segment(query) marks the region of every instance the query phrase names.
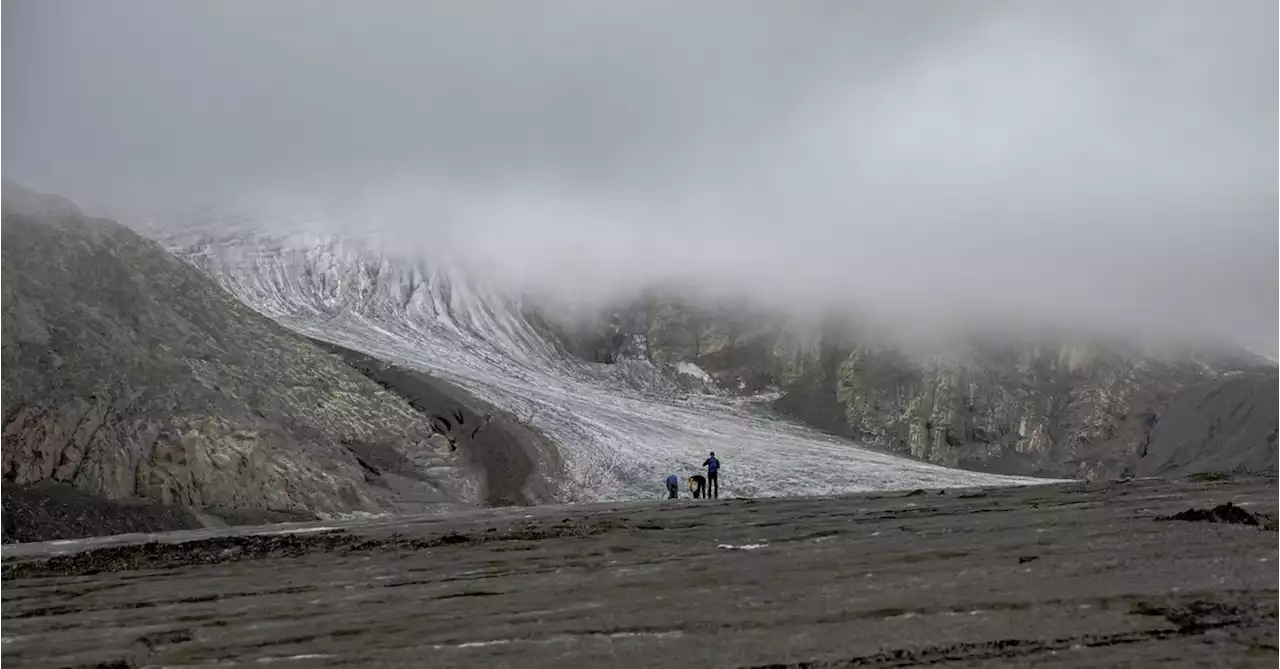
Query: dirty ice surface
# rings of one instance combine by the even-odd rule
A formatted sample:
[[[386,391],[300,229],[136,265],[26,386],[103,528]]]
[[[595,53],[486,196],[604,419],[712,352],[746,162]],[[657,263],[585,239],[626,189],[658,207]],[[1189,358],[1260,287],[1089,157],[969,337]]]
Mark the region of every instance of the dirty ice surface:
[[[692,475],[713,450],[724,464],[720,472],[721,496],[821,495],[870,490],[1043,483],[1048,481],[948,469],[858,447],[850,443],[770,416],[755,401],[708,392],[696,366],[666,372],[643,360],[625,360],[613,365],[588,363],[565,355],[523,317],[519,302],[447,264],[389,254],[365,239],[310,233],[268,233],[252,229],[200,226],[182,231],[148,232],[254,308],[294,330],[450,380],[546,432],[561,445],[570,476],[586,491],[584,499],[605,501],[662,497],[667,474]]]

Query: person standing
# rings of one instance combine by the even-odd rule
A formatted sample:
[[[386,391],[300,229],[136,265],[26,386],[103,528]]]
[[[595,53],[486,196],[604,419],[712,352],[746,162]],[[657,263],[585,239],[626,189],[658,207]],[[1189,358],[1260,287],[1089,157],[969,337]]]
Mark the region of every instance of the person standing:
[[[720,466],[720,462],[716,457],[714,452],[710,452],[709,457],[703,464],[707,469],[707,481],[706,496],[709,498],[713,497],[718,499],[718,471]]]
[[[668,493],[668,499],[678,499],[678,493],[679,479],[677,475],[672,474],[667,477],[665,481]]]

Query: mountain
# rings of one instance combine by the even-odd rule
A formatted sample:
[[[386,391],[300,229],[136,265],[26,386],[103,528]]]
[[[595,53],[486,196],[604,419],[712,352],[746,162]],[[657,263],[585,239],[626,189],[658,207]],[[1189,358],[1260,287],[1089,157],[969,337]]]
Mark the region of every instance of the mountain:
[[[1208,472],[1277,470],[1277,437],[1280,409],[1280,376],[1273,372],[1233,375],[1196,384],[1186,388],[1176,395],[1152,431],[1137,467],[1137,474],[1144,476],[1178,476]]]
[[[1245,468],[1274,459],[1274,415],[1264,413],[1266,384],[1237,385],[1275,372],[1274,365],[1237,352],[1151,350],[1115,339],[960,337],[936,347],[895,340],[833,316],[804,319],[733,303],[695,303],[672,291],[646,293],[617,307],[571,318],[481,280],[447,253],[422,253],[381,245],[374,239],[275,228],[213,212],[144,229],[156,242],[111,221],[88,217],[63,199],[44,197],[5,183],[3,283],[4,524],[6,540],[270,521],[331,514],[433,512],[474,506],[656,497],[667,473],[692,474],[711,449],[723,461],[722,486],[729,496],[765,496],[1046,482],[1048,477],[1099,478],[1140,471],[1180,471],[1204,461]],[[1192,446],[1178,445],[1187,425],[1204,427],[1204,438]],[[1271,451],[1257,451],[1253,435],[1269,435]]]
[[[694,301],[660,290],[592,316],[565,321],[539,314],[539,319],[553,322],[545,331],[564,342],[566,348],[602,361],[634,355],[631,342],[642,342],[642,356],[664,364],[693,366],[715,380],[720,388],[740,394],[775,392],[772,409],[829,433],[894,452],[953,467],[1010,474],[1087,479],[1113,477],[1133,472],[1142,448],[1179,392],[1190,386],[1236,372],[1275,370],[1274,363],[1245,352],[1204,347],[1155,348],[1116,338],[1052,335],[957,336],[927,345],[896,340],[850,319],[825,316],[803,318],[706,301]],[[1181,415],[1199,415],[1179,408]]]
[[[431,398],[410,404],[331,353],[252,310],[191,265],[172,256],[158,244],[113,221],[88,217],[65,200],[42,196],[6,182],[3,195],[3,466],[6,539],[158,529],[228,522],[255,522],[329,514],[440,511],[491,502],[482,458],[472,453],[473,445],[490,436],[446,417],[474,410],[475,403],[457,389],[443,384]],[[523,496],[519,480],[499,496],[504,503],[544,501],[547,497]],[[523,446],[551,448],[546,439],[528,439]],[[498,411],[497,426],[509,419]]]
[[[963,471],[878,452],[804,426],[768,409],[769,396],[734,396],[695,374],[684,374],[648,359],[643,337],[617,343],[618,355],[595,361],[586,348],[571,350],[552,333],[554,322],[538,318],[528,299],[484,280],[461,259],[439,248],[410,249],[368,236],[326,234],[214,212],[146,227],[146,232],[254,309],[295,331],[392,366],[404,373],[424,373],[464,389],[478,400],[513,416],[518,425],[532,427],[556,443],[565,478],[557,493],[566,500],[615,500],[657,498],[663,491],[662,481],[670,474],[693,475],[711,450],[720,455],[722,493],[729,496],[824,494],[881,489],[1031,483],[1041,480]]]

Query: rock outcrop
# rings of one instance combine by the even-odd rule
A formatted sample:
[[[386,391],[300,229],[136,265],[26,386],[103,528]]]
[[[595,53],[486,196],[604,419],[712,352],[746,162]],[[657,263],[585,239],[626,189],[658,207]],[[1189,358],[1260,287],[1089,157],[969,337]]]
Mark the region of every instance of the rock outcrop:
[[[999,473],[1092,479],[1132,473],[1141,450],[1173,397],[1185,387],[1233,371],[1266,368],[1265,360],[1244,353],[1154,352],[1125,342],[1097,339],[972,337],[929,347],[887,343],[844,320],[813,318],[805,322],[743,307],[694,305],[670,296],[655,295],[637,305],[605,313],[598,321],[611,323],[604,331],[622,341],[643,340],[647,358],[662,364],[693,363],[710,374],[724,390],[746,394],[777,392],[774,409],[815,427],[863,443],[945,465]],[[571,351],[584,328],[561,328],[558,334]]]
[[[1280,427],[1280,390],[1280,375],[1273,373],[1253,373],[1230,376],[1192,385],[1176,395],[1153,429],[1137,467],[1137,474],[1144,476],[1177,476],[1208,472],[1255,471],[1275,471],[1277,467],[1277,434]]]
[[[3,488],[3,530],[2,539],[4,543],[64,540],[96,535],[108,535],[141,532],[149,533],[181,529],[196,529],[203,526],[195,514],[185,507],[169,506],[137,500],[108,500],[84,493],[69,484],[49,480],[30,485],[5,484]]]
[[[855,439],[948,465],[981,470],[1090,479],[1120,475],[1128,471],[1167,404],[1179,389],[1212,375],[1212,370],[1190,359],[1180,360],[1095,343],[1065,342],[973,343],[946,353],[915,355],[888,347],[834,345],[818,355],[817,370],[785,382],[788,391],[776,404],[781,410]]]
[[[386,362],[360,352],[314,338],[316,345],[335,354],[375,383],[407,400],[411,405],[427,414],[438,434],[446,436],[452,447],[465,455],[473,468],[484,473],[483,492],[485,504],[492,506],[527,505],[553,502],[570,496],[571,491],[561,491],[556,484],[565,478],[562,462],[555,446],[545,435],[456,385],[422,372]],[[438,411],[442,407],[449,407],[448,413]]]
[[[484,496],[483,476],[424,413],[305,339],[248,308],[193,267],[173,257],[155,243],[112,221],[88,218],[67,201],[48,197],[5,183],[3,223],[3,472],[6,489],[51,481],[68,483],[85,495],[108,501],[139,500],[166,505],[307,515],[350,512],[423,511],[479,503]],[[429,407],[446,413],[454,406]]]

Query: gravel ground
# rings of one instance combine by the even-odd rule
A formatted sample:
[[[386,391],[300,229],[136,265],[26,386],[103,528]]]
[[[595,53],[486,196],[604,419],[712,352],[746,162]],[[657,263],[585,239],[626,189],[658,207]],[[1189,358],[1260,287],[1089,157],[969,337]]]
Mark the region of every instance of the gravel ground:
[[[812,667],[944,665],[1042,667],[1169,666],[1277,666],[1277,537],[1273,527],[1160,519],[1182,511],[1232,502],[1269,522],[1277,510],[1277,479],[1266,477],[954,490],[925,490],[825,498],[652,502],[480,510],[449,516],[167,533],[4,547],[3,660],[15,667],[110,666],[348,666],[513,667],[597,666]]]

